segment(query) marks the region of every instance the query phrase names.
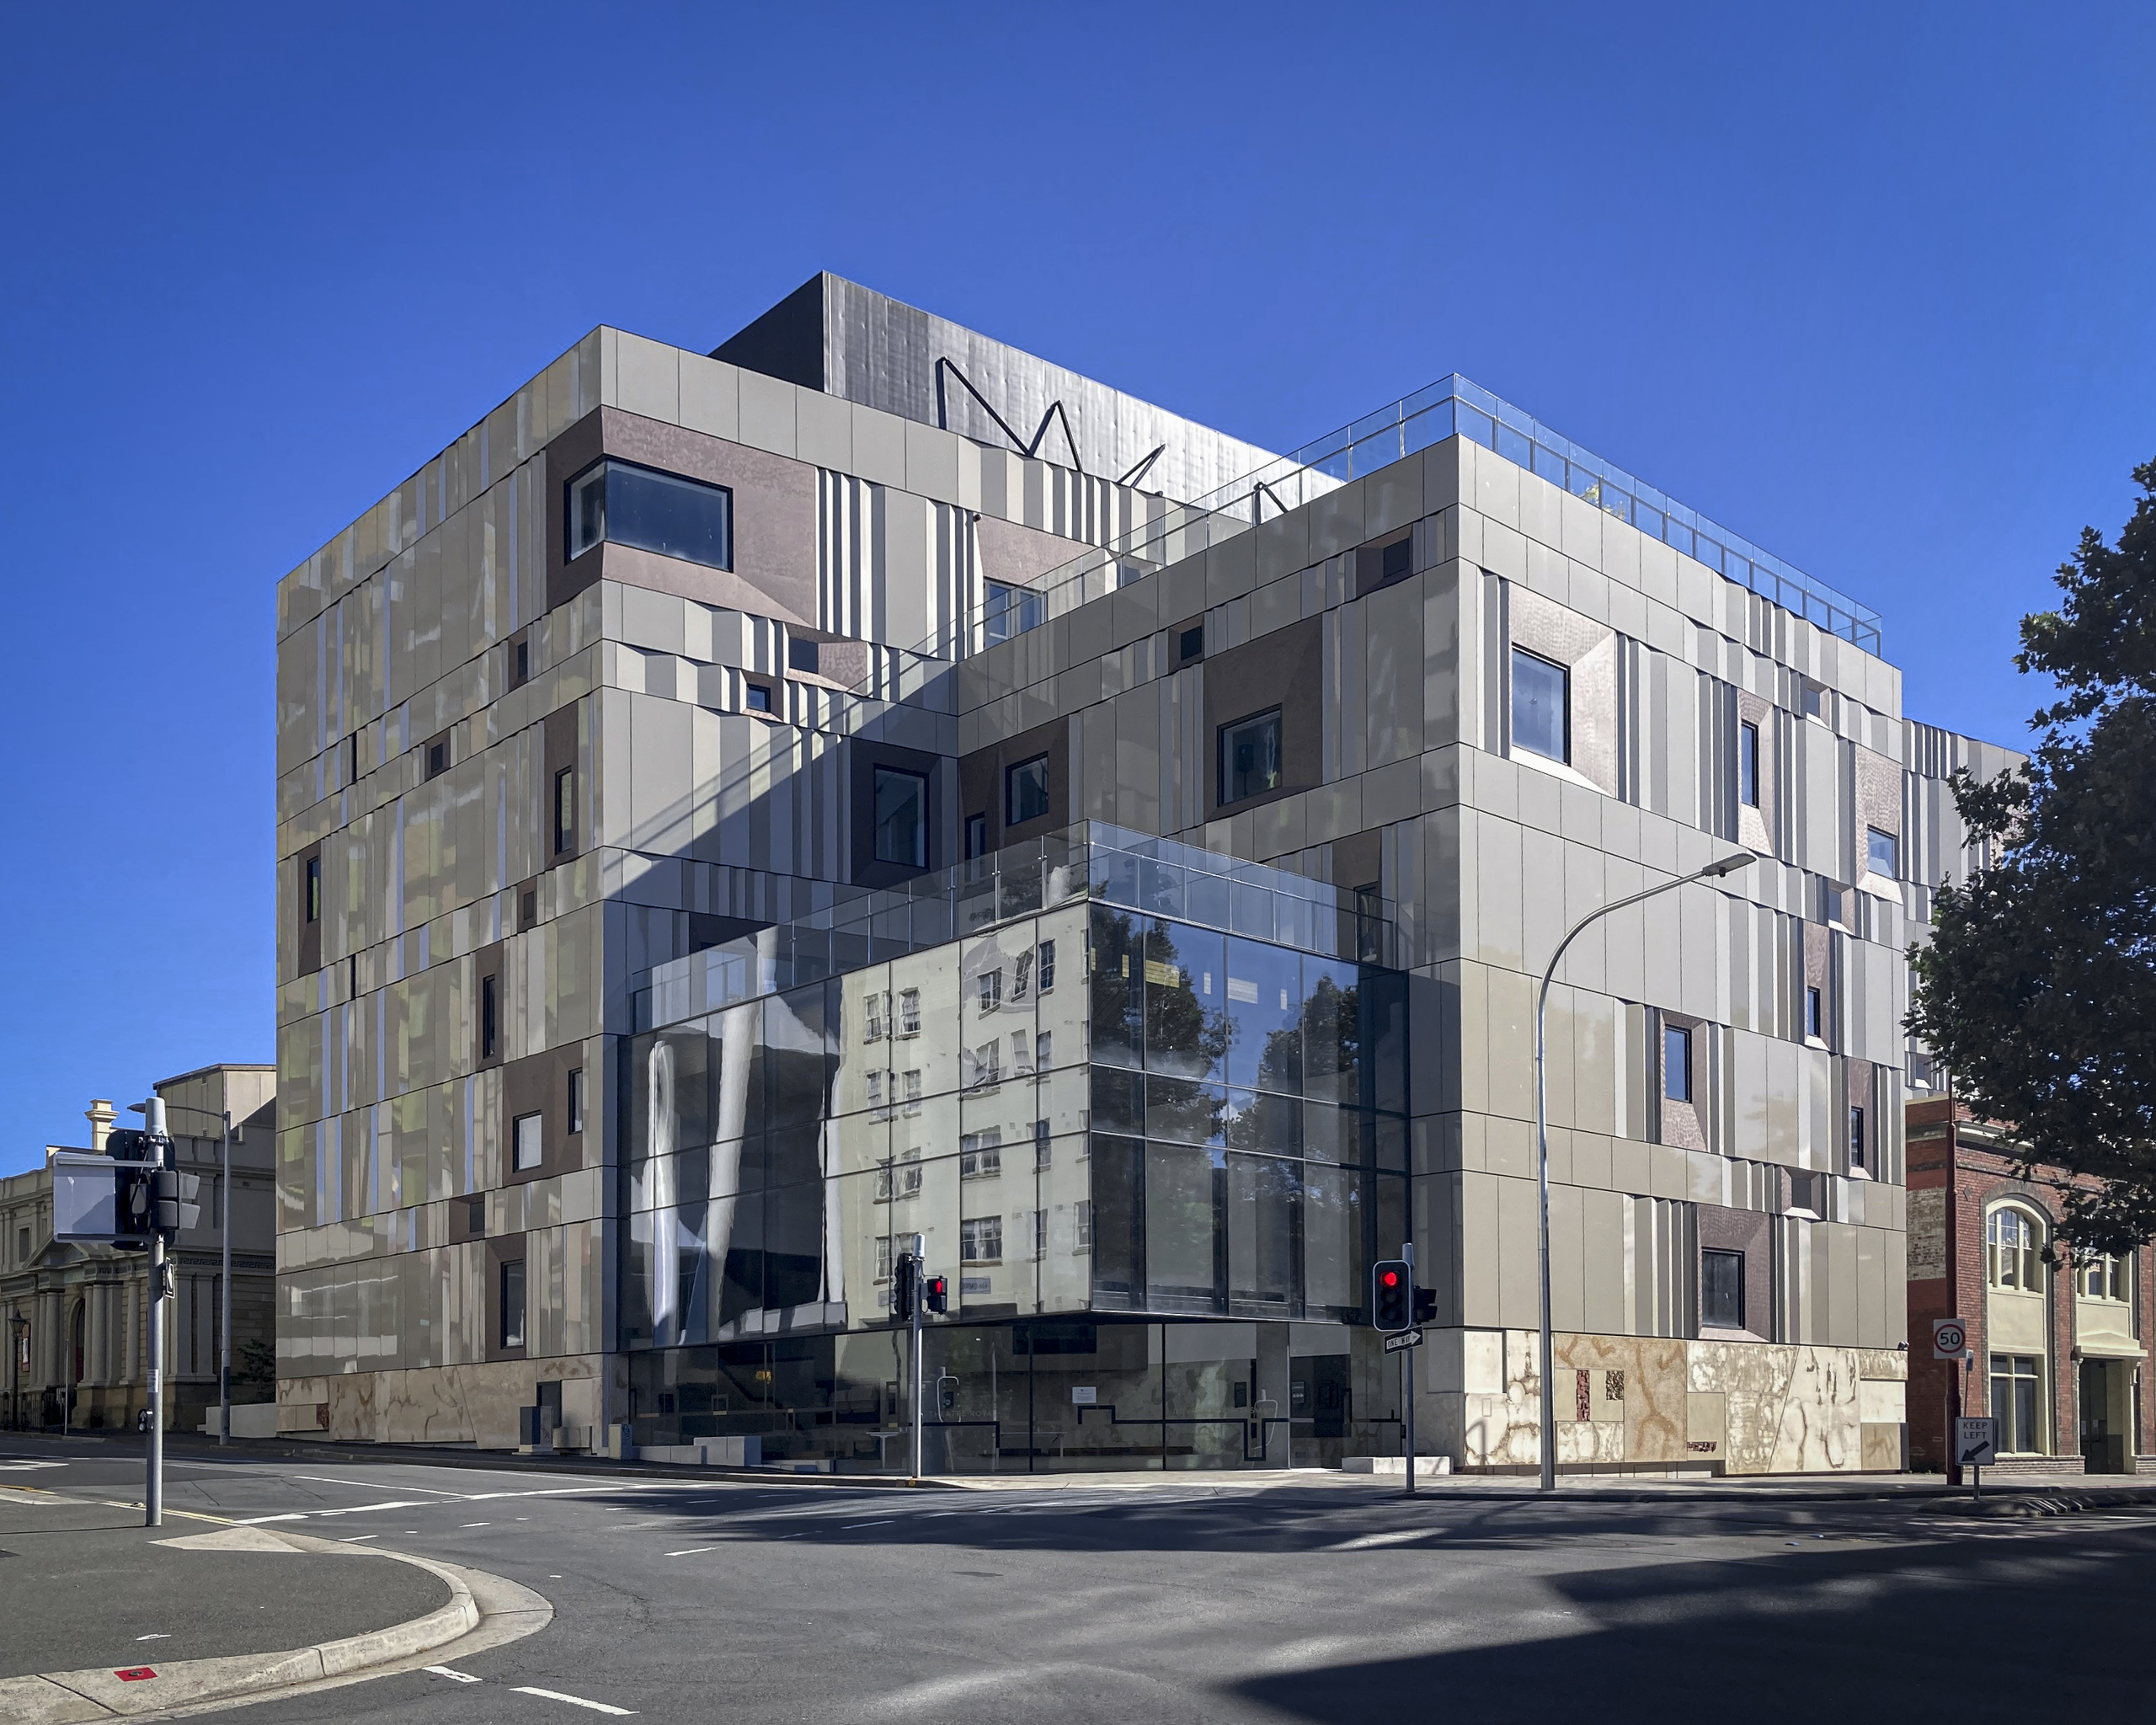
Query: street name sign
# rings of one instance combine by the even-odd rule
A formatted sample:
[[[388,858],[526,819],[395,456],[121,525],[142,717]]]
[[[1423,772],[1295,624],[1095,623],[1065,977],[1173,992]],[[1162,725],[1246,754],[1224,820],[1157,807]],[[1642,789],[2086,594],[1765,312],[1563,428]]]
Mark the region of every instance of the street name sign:
[[[1423,1332],[1419,1328],[1411,1328],[1386,1335],[1384,1343],[1384,1352],[1389,1354],[1422,1345],[1424,1339]]]

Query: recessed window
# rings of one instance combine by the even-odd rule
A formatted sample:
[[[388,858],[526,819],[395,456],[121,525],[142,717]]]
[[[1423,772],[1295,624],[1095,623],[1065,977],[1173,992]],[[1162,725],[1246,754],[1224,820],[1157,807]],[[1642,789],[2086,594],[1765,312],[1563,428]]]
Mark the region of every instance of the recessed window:
[[[1663,1033],[1663,1086],[1666,1099],[1686,1103],[1693,1100],[1692,1039],[1689,1029],[1665,1025]]]
[[[1569,672],[1563,667],[1523,649],[1514,649],[1512,660],[1512,718],[1513,746],[1561,763],[1569,761]]]
[[[570,1071],[567,1076],[565,1122],[565,1131],[571,1135],[579,1134],[584,1130],[585,1103],[584,1071],[581,1068]]]
[[[2034,1219],[2025,1210],[2005,1206],[1992,1212],[1986,1223],[1987,1280],[1993,1289],[2040,1294],[2043,1287],[2039,1274],[2039,1228]]]
[[[449,762],[448,745],[446,740],[435,740],[426,745],[425,765],[425,777],[430,780],[440,776],[446,772]]]
[[[1041,595],[1027,587],[992,581],[986,582],[983,619],[984,644],[992,644],[1031,629],[1045,621],[1045,602]]]
[[[1849,1166],[1853,1172],[1868,1167],[1865,1111],[1862,1106],[1852,1106],[1849,1110]]]
[[[1403,577],[1411,572],[1412,565],[1412,536],[1398,540],[1383,547],[1380,555],[1380,579],[1388,582]]]
[[[1815,985],[1806,988],[1805,1016],[1805,1035],[1812,1039],[1822,1039],[1823,1007],[1822,990]]]
[[[581,473],[568,486],[568,557],[572,560],[602,542],[629,546],[723,569],[732,569],[732,493],[728,489],[609,458]]]
[[[542,1161],[542,1116],[534,1113],[515,1117],[512,1128],[512,1167],[514,1172],[526,1172],[539,1167]]]
[[[553,780],[553,849],[556,855],[566,854],[574,850],[576,841],[576,788],[574,766],[558,769]]]
[[[1704,1326],[1742,1329],[1744,1326],[1744,1254],[1739,1251],[1705,1250],[1701,1252],[1700,1295],[1700,1323]]]
[[[1278,789],[1281,783],[1281,712],[1277,708],[1223,727],[1220,732],[1219,804],[1226,805]]]
[[[1806,681],[1801,684],[1800,697],[1802,710],[1806,717],[1824,719],[1824,692],[1821,686]]]
[[[536,888],[526,888],[519,895],[519,919],[520,929],[527,931],[537,924],[537,895]]]
[[[1760,806],[1758,768],[1759,731],[1755,723],[1742,722],[1739,727],[1737,756],[1738,791],[1741,804],[1755,809]]]
[[[967,816],[965,825],[965,856],[969,861],[985,855],[988,846],[986,818],[983,812]]]
[[[1182,630],[1178,637],[1178,657],[1180,664],[1187,665],[1202,658],[1203,654],[1203,628],[1201,623]]]
[[[320,922],[322,912],[322,879],[321,860],[318,855],[305,859],[302,882],[303,917],[306,923],[312,925]]]
[[[2002,1453],[2038,1454],[2045,1450],[2045,1434],[2038,1417],[2041,1378],[2041,1363],[2036,1356],[1990,1355],[1990,1413],[1999,1423],[1997,1448]]]
[[[766,685],[750,683],[745,686],[745,704],[748,711],[768,713],[773,710],[773,691]]]
[[[1899,879],[1898,840],[1896,836],[1875,828],[1867,828],[1866,866],[1870,873],[1890,879]]]
[[[465,1207],[465,1224],[467,1234],[483,1238],[487,1231],[486,1199],[483,1195],[475,1195],[462,1200]]]
[[[927,781],[921,774],[879,766],[873,769],[873,854],[875,861],[917,868],[927,867]]]
[[[499,1044],[498,980],[494,975],[482,978],[480,994],[480,1053],[482,1060],[495,1058]]]
[[[792,670],[813,675],[819,674],[819,644],[816,639],[797,637],[789,638],[787,649],[788,667]]]
[[[1049,814],[1049,757],[1043,755],[1011,766],[1006,773],[1006,825],[1014,826]]]
[[[526,1268],[523,1259],[504,1262],[499,1271],[500,1307],[500,1346],[504,1348],[517,1348],[526,1346]]]
[[[2121,1303],[2129,1301],[2131,1294],[2131,1259],[2108,1254],[2095,1254],[2086,1258],[2081,1264],[2078,1278],[2080,1291],[2084,1298]]]
[[[530,646],[527,641],[519,641],[513,646],[511,687],[520,686],[530,678]]]

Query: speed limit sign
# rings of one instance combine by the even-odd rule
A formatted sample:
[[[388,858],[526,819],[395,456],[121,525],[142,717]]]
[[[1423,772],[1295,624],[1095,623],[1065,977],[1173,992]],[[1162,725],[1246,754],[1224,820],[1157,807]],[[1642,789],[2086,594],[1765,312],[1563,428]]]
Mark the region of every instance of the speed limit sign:
[[[1934,1320],[1934,1358],[1940,1360],[1951,1360],[1961,1359],[1967,1348],[1964,1322],[1956,1317]]]

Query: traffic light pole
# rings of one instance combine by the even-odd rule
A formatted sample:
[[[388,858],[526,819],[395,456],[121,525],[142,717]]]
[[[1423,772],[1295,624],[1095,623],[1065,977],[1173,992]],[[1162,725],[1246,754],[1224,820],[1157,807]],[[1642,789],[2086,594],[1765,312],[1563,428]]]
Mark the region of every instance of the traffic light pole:
[[[911,1260],[907,1273],[912,1284],[910,1290],[912,1436],[911,1440],[911,1483],[919,1484],[922,1471],[924,1423],[922,1342],[923,1338],[922,1308],[925,1292],[921,1263],[926,1236],[917,1233],[912,1236]]]
[[[1417,1350],[1411,1348],[1400,1350],[1406,1458],[1406,1493],[1412,1495],[1416,1492],[1416,1449],[1415,1392],[1412,1361]],[[1415,1258],[1413,1242],[1408,1242],[1402,1244],[1401,1255],[1410,1267],[1409,1283],[1412,1302],[1416,1280],[1413,1272]]]
[[[221,1410],[219,1442],[221,1448],[229,1444],[231,1418],[232,1316],[232,1241],[231,1156],[233,1132],[230,1109],[222,1112],[220,1235],[221,1258],[219,1375]]]
[[[147,1360],[149,1413],[144,1525],[153,1528],[162,1525],[163,1420],[163,1376],[165,1315],[166,1245],[162,1229],[153,1227],[150,1236]],[[164,1103],[154,1096],[146,1104],[146,1134],[160,1162],[169,1153],[165,1140]]]

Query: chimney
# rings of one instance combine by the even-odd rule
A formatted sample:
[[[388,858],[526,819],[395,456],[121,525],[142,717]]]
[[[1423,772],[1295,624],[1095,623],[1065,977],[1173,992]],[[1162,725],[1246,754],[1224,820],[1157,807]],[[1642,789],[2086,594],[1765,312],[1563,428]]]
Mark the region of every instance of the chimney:
[[[103,1154],[116,1115],[113,1104],[109,1099],[94,1099],[84,1115],[90,1124],[92,1135],[91,1150],[93,1154]]]

